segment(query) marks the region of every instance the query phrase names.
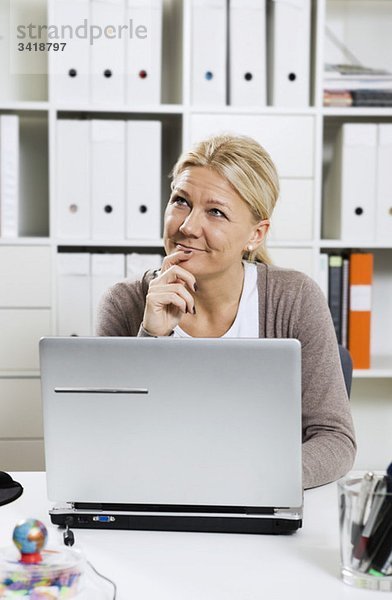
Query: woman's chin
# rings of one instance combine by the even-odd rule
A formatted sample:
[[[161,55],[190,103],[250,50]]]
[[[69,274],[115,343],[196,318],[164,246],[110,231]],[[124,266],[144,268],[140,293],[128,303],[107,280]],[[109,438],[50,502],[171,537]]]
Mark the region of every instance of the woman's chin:
[[[180,262],[181,267],[187,270],[196,276],[197,274],[205,272],[207,266],[205,262],[201,256],[193,253],[190,257],[185,260]]]

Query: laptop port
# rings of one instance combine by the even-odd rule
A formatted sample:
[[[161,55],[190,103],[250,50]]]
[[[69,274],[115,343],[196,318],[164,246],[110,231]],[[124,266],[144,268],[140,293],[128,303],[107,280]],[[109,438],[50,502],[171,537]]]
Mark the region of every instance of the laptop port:
[[[88,524],[89,522],[89,520],[87,516],[78,516],[78,523],[81,524]]]
[[[93,521],[104,523],[112,522],[115,521],[115,517],[106,515],[97,515],[93,517]]]

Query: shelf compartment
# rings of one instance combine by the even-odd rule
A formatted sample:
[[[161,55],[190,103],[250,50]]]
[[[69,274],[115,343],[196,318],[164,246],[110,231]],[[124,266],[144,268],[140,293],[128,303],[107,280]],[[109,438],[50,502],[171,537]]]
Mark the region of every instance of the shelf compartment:
[[[48,98],[47,57],[47,52],[18,51],[18,43],[23,41],[10,32],[16,31],[16,25],[25,27],[31,24],[47,25],[47,19],[46,2],[18,2],[14,1],[8,2],[0,1],[0,70],[1,74],[0,97],[0,102],[5,103],[12,108],[14,103],[21,104],[18,108],[23,110],[23,104],[37,103],[46,103]],[[31,105],[28,110],[36,110]]]
[[[18,210],[18,238],[0,238],[0,243],[20,243],[25,244],[26,240],[19,242],[20,238],[46,238],[49,234],[49,178],[48,167],[49,161],[48,138],[48,113],[40,109],[34,110],[28,109],[20,111],[0,108],[0,114],[17,115],[19,119],[19,187]]]
[[[339,43],[334,42],[331,36],[326,35],[324,49],[325,62],[335,64],[352,64],[355,56],[357,63],[372,68],[390,70],[391,66],[390,58],[392,50],[391,24],[391,2],[387,0],[326,0],[325,24]]]
[[[49,162],[48,141],[48,120],[46,115],[39,115],[31,116],[20,114],[20,187],[19,210],[19,235],[29,237],[45,237],[49,235],[49,179],[48,166]],[[38,147],[41,151],[37,152]]]
[[[389,146],[380,141],[391,130],[392,122],[392,112],[389,118],[385,114],[372,117],[358,116],[358,118],[331,117],[324,121],[323,136],[322,191],[322,225],[320,247],[345,247],[386,248],[392,245],[386,232],[389,226],[385,223],[381,224],[381,210],[385,211],[385,193],[380,192],[382,179],[378,167],[389,151]]]
[[[392,249],[374,249],[373,247],[372,252],[374,257],[373,280],[371,290],[371,299],[370,303],[371,309],[370,342],[370,369],[362,369],[354,370],[354,376],[358,378],[377,378],[392,377],[392,336],[388,333],[392,331],[392,304],[390,300],[392,297],[392,277],[391,273],[392,255]]]

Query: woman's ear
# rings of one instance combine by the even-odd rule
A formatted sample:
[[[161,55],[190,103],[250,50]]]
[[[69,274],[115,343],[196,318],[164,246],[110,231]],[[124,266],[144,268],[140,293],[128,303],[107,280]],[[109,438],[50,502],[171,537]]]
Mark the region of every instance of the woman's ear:
[[[270,226],[270,222],[268,218],[260,221],[255,225],[251,235],[248,241],[247,247],[247,251],[251,252],[257,249],[261,245],[265,238],[267,234],[268,230]]]

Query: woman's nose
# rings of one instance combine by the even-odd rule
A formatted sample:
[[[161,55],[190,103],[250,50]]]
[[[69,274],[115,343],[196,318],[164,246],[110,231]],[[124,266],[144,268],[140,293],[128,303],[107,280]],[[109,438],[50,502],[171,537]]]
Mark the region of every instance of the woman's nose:
[[[186,218],[182,224],[179,228],[179,231],[184,235],[188,236],[199,237],[201,232],[201,224],[200,219],[197,214],[192,211]]]

